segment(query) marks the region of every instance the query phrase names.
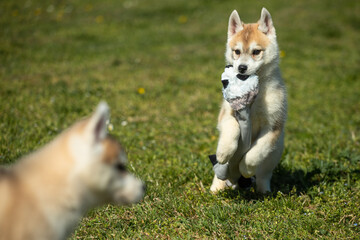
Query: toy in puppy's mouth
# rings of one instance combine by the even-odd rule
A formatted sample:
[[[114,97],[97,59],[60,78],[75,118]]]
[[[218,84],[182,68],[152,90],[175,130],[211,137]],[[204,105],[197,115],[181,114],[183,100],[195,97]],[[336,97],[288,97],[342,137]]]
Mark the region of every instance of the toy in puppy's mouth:
[[[239,111],[251,105],[254,101],[258,93],[259,89],[258,84],[259,84],[257,75],[244,75],[238,74],[234,70],[232,65],[227,65],[222,75],[221,79],[223,86],[222,92],[225,100],[229,102],[231,106],[235,111]]]

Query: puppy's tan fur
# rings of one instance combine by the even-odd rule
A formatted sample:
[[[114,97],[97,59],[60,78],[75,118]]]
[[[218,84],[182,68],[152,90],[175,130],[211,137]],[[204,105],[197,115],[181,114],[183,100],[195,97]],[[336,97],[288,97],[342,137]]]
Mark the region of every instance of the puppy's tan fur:
[[[76,226],[81,217],[90,208],[107,203],[126,204],[137,202],[143,197],[144,193],[143,183],[126,171],[125,166],[127,159],[126,155],[120,144],[106,135],[106,122],[110,111],[105,103],[101,103],[94,114],[90,118],[78,122],[47,145],[22,159],[10,168],[0,168],[0,240],[23,239],[65,239]]]
[[[254,102],[251,108],[252,134],[252,143],[251,148],[243,157],[239,155],[237,151],[239,144],[243,144],[239,141],[240,129],[237,121],[234,116],[234,112],[227,101],[223,101],[218,119],[218,128],[220,132],[216,156],[219,163],[225,163],[237,159],[242,158],[239,167],[239,172],[245,177],[250,177],[256,175],[256,180],[257,190],[262,193],[270,191],[270,181],[273,170],[279,162],[283,150],[284,128],[287,112],[286,89],[280,73],[279,64],[279,52],[275,30],[270,14],[264,7],[261,13],[260,19],[257,23],[249,24],[244,24],[240,19],[238,13],[234,10],[229,19],[227,44],[225,55],[227,64],[233,65],[234,69],[239,69],[239,74],[249,75],[256,74],[259,78],[259,93]],[[219,179],[215,176],[211,187],[211,191],[216,192],[223,189],[227,186],[226,182]],[[239,68],[240,64],[247,67],[246,72],[241,72]]]

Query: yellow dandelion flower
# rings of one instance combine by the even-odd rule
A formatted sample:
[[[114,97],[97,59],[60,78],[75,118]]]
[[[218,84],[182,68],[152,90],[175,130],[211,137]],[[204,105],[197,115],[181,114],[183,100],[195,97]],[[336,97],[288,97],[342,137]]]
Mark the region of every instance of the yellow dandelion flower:
[[[56,19],[57,21],[61,21],[63,17],[64,12],[62,10],[60,11],[56,14]]]
[[[280,58],[284,58],[286,55],[285,51],[281,50],[280,53]]]
[[[145,89],[143,88],[138,88],[137,92],[142,95],[145,94]]]
[[[104,21],[104,17],[101,15],[100,15],[96,17],[95,21],[98,23],[102,23]]]
[[[213,134],[211,137],[212,142],[213,141],[217,139],[216,138]]]
[[[40,15],[42,11],[41,8],[37,8],[34,12],[35,17],[36,16],[39,16]]]
[[[86,12],[88,12],[92,10],[93,9],[93,5],[91,4],[87,4],[84,9],[85,9]]]
[[[12,16],[14,17],[18,16],[19,12],[18,10],[14,10],[13,12],[12,10]]]
[[[187,16],[181,15],[180,17],[179,15],[178,21],[179,23],[184,24],[188,21],[188,20]]]

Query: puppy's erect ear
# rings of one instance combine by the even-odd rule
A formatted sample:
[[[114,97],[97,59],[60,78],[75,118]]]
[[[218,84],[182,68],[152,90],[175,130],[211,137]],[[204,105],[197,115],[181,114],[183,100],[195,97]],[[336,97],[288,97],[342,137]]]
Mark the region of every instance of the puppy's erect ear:
[[[242,23],[238,14],[236,10],[234,10],[231,14],[229,19],[228,30],[228,39],[229,39],[235,34],[243,29],[243,23]]]
[[[91,117],[86,127],[86,133],[90,138],[92,142],[98,142],[102,140],[106,137],[107,133],[107,122],[109,119],[109,109],[108,105],[104,102],[100,102],[95,111]]]
[[[261,15],[261,16],[258,22],[259,26],[258,29],[262,32],[267,35],[275,35],[275,30],[272,19],[270,14],[266,8],[262,8]]]

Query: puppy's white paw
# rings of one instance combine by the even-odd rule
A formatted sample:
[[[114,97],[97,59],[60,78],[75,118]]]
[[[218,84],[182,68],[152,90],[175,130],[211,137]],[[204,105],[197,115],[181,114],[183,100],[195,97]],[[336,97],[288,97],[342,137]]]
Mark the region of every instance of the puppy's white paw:
[[[256,166],[252,166],[247,164],[246,163],[245,159],[242,159],[240,163],[240,166],[239,167],[241,175],[246,178],[249,178],[255,175],[256,170]]]
[[[216,177],[216,175],[215,175],[211,186],[210,189],[211,192],[215,194],[220,191],[225,189],[227,186],[226,181],[221,180]]]
[[[228,180],[221,180],[216,177],[216,175],[215,174],[213,181],[213,182],[210,188],[210,191],[214,194],[218,193],[218,192],[223,190],[229,188],[233,190],[235,190],[239,189],[239,187],[237,183],[235,184],[232,183]]]

